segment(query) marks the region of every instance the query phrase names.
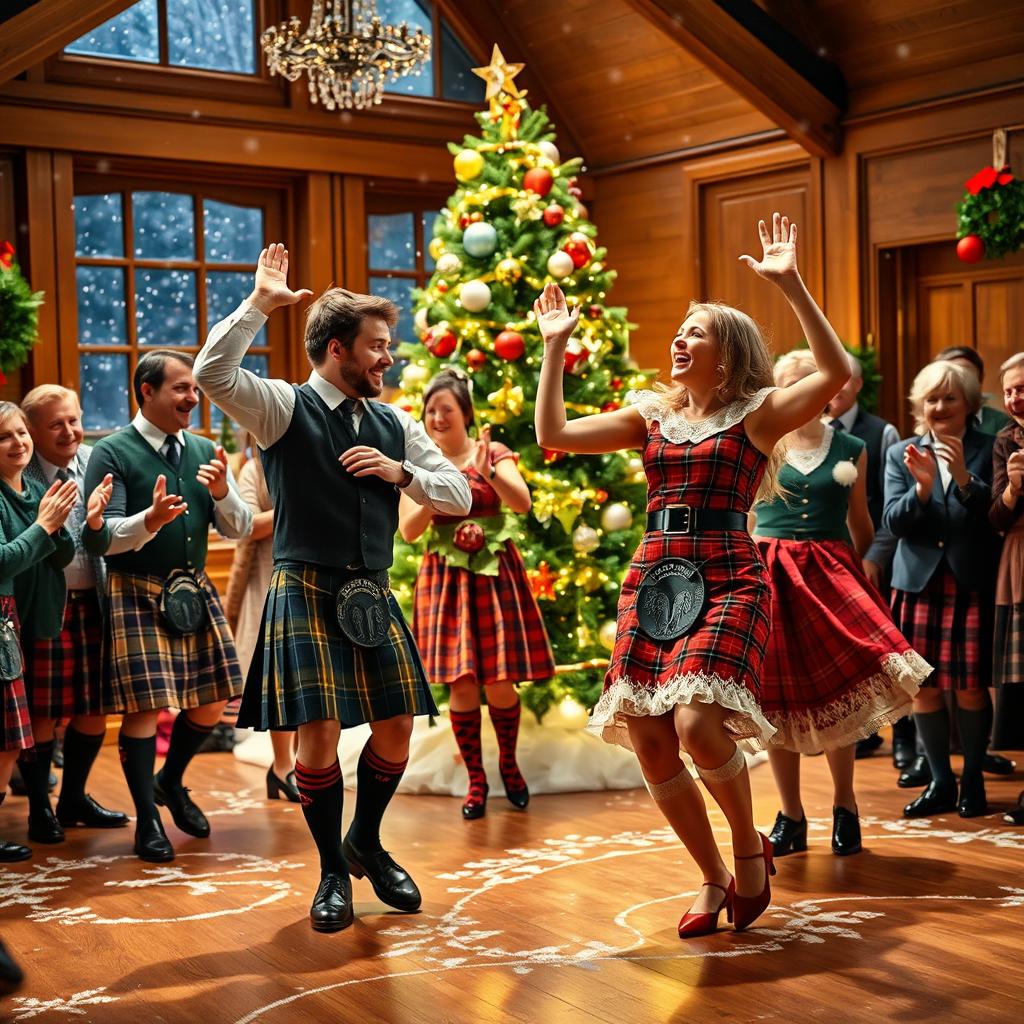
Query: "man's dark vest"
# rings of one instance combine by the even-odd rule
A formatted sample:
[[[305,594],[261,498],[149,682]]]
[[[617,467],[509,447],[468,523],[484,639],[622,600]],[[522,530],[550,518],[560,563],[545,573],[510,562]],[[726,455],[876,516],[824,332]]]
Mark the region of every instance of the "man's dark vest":
[[[392,408],[379,402],[364,402],[358,437],[340,406],[333,412],[308,384],[294,387],[295,409],[286,433],[261,454],[274,510],[273,560],[304,562],[332,569],[358,565],[381,570],[392,565],[394,536],[398,523],[399,490],[376,476],[355,477],[338,462],[340,456],[356,445],[373,447],[400,463],[405,457],[405,434],[401,423]]]
[[[860,408],[849,433],[864,441],[866,445],[868,465],[867,492],[869,510],[876,532],[880,526],[884,507],[884,468],[885,462],[882,447],[884,431],[887,424],[885,420]]]

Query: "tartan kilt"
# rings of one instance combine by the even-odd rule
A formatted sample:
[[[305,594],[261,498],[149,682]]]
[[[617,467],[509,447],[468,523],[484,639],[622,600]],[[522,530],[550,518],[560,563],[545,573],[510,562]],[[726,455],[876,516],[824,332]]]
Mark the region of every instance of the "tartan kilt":
[[[934,667],[934,671],[921,685],[946,690],[976,690],[991,686],[992,663],[993,605],[978,592],[961,588],[944,558],[922,592],[914,593],[894,589],[892,595],[893,617],[898,627],[912,647]]]
[[[28,749],[34,745],[25,685],[23,675],[11,681],[0,681],[2,689],[2,702],[0,702],[0,749],[7,751]],[[20,625],[13,596],[0,596],[0,615],[10,620],[16,633],[20,636]]]
[[[207,628],[190,636],[177,635],[166,626],[158,605],[164,579],[158,576],[113,572],[108,575],[108,611],[104,642],[104,713],[130,713],[168,708],[190,709],[229,699],[241,693],[242,681],[238,659],[217,591],[204,571],[195,574],[207,597],[210,619]]]
[[[40,718],[64,719],[79,715],[101,714],[103,698],[102,655],[104,622],[97,592],[93,589],[68,592],[61,632],[53,639],[37,639],[25,647],[25,680],[31,714]]]
[[[238,726],[259,729],[292,729],[310,721],[337,720],[344,728],[403,715],[438,714],[411,632],[392,593],[388,598],[392,619],[388,640],[378,648],[360,648],[345,637],[337,622],[335,603],[337,589],[351,578],[306,563],[276,562],[265,604],[259,637],[248,673],[238,717]]]
[[[510,540],[498,554],[498,576],[476,574],[464,568],[448,566],[443,556],[435,552],[426,552],[416,582],[412,623],[412,630],[430,682],[449,686],[457,679],[468,674],[484,686],[496,683],[551,679],[555,672],[554,660],[537,602],[531,590],[522,557]]]
[[[850,544],[839,540],[794,540],[757,537],[756,541],[772,584],[772,626],[761,676],[760,704],[777,731],[770,745],[805,753],[845,747],[910,713],[913,695],[932,669],[896,628],[888,607],[864,575]]]

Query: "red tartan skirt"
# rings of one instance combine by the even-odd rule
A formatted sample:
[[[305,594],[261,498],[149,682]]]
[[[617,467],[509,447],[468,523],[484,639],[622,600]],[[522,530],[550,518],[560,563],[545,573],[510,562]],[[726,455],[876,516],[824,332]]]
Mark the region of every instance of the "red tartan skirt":
[[[102,712],[102,663],[103,617],[96,590],[69,591],[60,635],[52,639],[37,639],[25,647],[26,688],[32,715],[38,718],[62,719],[80,715],[94,715]]]
[[[0,702],[0,748],[6,751],[27,749],[34,746],[25,686],[23,676],[11,681],[0,681],[3,696]],[[0,596],[0,616],[9,619],[12,623],[16,633],[21,634],[14,598],[10,596]]]
[[[464,568],[449,567],[442,556],[434,552],[425,553],[415,587],[412,629],[429,682],[448,686],[461,676],[472,675],[480,685],[548,679],[554,675],[555,663],[537,603],[532,592],[521,555],[510,540],[498,557],[498,576],[477,575]]]
[[[757,545],[766,565],[773,590],[771,631],[761,676],[760,706],[777,730],[770,744],[806,754],[847,746],[908,714],[913,695],[932,669],[895,627],[888,607],[863,574],[851,545],[840,540],[802,541],[756,537]]]
[[[763,713],[759,703],[759,678],[770,626],[771,592],[763,563],[747,532],[713,532],[690,535],[646,534],[622,584],[617,614],[617,635],[601,697],[587,727],[607,741],[630,748],[627,717],[662,715],[679,705],[693,702],[716,703],[730,711],[724,724],[735,740],[750,740],[748,747],[763,748],[775,730]],[[638,588],[645,570],[666,556],[685,558],[699,565],[705,582],[705,604],[696,624],[688,634],[673,643],[650,640],[639,628],[636,606]]]
[[[975,690],[990,687],[992,677],[993,608],[991,598],[983,600],[980,594],[961,588],[944,558],[920,594],[893,589],[892,596],[893,617],[897,625],[910,644],[934,667],[934,672],[922,685],[948,690]]]

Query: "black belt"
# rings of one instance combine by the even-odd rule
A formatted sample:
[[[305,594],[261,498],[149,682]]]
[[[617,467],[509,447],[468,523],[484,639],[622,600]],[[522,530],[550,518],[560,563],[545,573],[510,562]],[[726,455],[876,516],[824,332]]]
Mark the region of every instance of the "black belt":
[[[742,512],[697,508],[686,505],[672,505],[663,509],[648,513],[646,528],[647,532],[662,532],[668,534],[688,534],[711,531],[747,531],[747,514]]]

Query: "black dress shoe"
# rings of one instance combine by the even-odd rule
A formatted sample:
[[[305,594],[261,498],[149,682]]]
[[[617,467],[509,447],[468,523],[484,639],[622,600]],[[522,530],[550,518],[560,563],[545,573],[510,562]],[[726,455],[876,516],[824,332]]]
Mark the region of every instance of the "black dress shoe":
[[[1000,755],[990,753],[985,756],[983,764],[983,771],[988,774],[999,775],[1010,775],[1014,772],[1016,765],[1014,761]]]
[[[4,840],[0,840],[0,862],[7,863],[19,862],[28,859],[32,856],[32,852],[31,848]]]
[[[159,863],[172,861],[176,855],[165,833],[159,818],[154,818],[137,822],[133,848],[136,855],[142,860]]]
[[[916,745],[914,739],[894,736],[893,741],[893,761],[894,767],[902,771],[910,767],[916,757]]]
[[[189,795],[189,789],[181,785],[163,787],[161,780],[161,774],[159,771],[154,778],[154,799],[158,806],[165,806],[169,809],[175,824],[181,831],[198,838],[207,838],[210,834],[210,826],[208,820]]]
[[[929,785],[932,780],[932,773],[926,757],[922,756],[917,756],[909,767],[900,774],[896,784],[901,788],[916,788]]]
[[[346,837],[342,847],[351,875],[357,878],[367,877],[379,899],[388,905],[404,912],[419,911],[422,900],[420,892],[410,875],[393,860],[386,850],[366,852],[357,850]]]
[[[907,818],[926,817],[951,812],[957,808],[957,789],[954,782],[943,786],[933,782],[918,797],[904,808],[903,816]]]
[[[56,844],[65,841],[65,834],[52,809],[48,807],[41,811],[29,814],[28,823],[28,838],[33,842],[47,844]]]
[[[329,872],[323,874],[310,910],[310,919],[314,930],[322,932],[332,932],[341,930],[350,926],[354,919],[350,880],[342,874]]]
[[[294,784],[294,772],[289,772],[284,780],[275,775],[272,764],[268,769],[266,777],[267,799],[278,799],[282,797],[288,801],[296,803],[300,802],[300,796],[297,788]]]
[[[22,984],[24,977],[22,970],[1,941],[0,943],[0,995],[7,995],[17,990]]]
[[[855,759],[862,759],[871,756],[884,742],[882,737],[877,732],[856,742]]]
[[[836,805],[833,810],[832,852],[839,856],[844,856],[858,853],[862,851],[861,832],[857,813]]]
[[[1024,825],[1024,792],[1022,792],[1018,798],[1018,804],[1010,811],[1004,813],[1003,818],[1004,822],[1014,825]]]
[[[107,829],[127,826],[129,819],[125,812],[109,810],[103,807],[89,795],[85,795],[82,799],[74,803],[58,801],[56,809],[56,816],[61,825],[66,828],[81,825],[85,827]]]
[[[780,811],[777,815],[774,825],[769,837],[775,857],[780,857],[797,852],[805,852],[807,848],[807,823],[805,815],[798,821],[788,817]]]
[[[471,789],[462,805],[461,812],[464,820],[476,820],[482,818],[486,813],[486,803],[489,790],[489,786],[485,783],[483,787],[482,798],[478,799],[474,796],[474,791]]]
[[[988,813],[988,807],[984,781],[981,775],[969,777],[965,776],[961,777],[957,810],[960,817],[965,818],[979,817]]]
[[[529,805],[530,795],[528,787],[524,781],[523,786],[519,788],[511,787],[505,783],[505,791],[507,800],[516,808],[523,811]]]

